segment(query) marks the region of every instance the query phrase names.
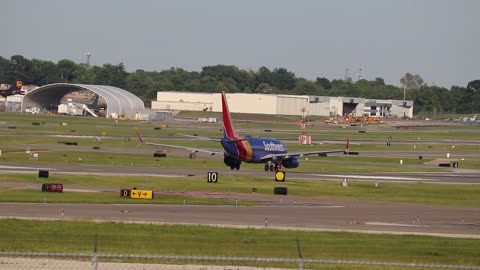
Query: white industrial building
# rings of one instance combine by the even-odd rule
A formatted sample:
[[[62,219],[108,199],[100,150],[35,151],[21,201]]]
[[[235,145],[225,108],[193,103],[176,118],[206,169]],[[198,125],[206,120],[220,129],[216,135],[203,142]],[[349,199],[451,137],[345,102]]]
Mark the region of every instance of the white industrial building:
[[[355,116],[361,116],[365,115],[372,116],[385,117],[390,115],[405,116],[411,118],[413,117],[413,101],[393,100],[379,100],[359,98],[345,97],[311,96],[289,95],[259,94],[235,93],[226,93],[230,112],[235,113],[269,114],[276,115],[302,115],[302,109],[307,115],[324,116],[330,116],[351,114]],[[184,111],[203,111],[222,112],[221,93],[202,93],[167,91],[157,92],[157,101],[152,101],[151,110]]]

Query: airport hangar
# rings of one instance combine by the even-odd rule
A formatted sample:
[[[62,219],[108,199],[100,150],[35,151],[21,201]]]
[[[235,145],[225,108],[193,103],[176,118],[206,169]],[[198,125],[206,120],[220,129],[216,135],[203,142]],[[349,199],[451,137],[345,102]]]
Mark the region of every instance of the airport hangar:
[[[102,98],[106,106],[104,114],[106,118],[115,118],[121,116],[132,118],[136,117],[136,115],[145,111],[145,107],[143,101],[133,94],[123,89],[111,86],[101,85],[73,84],[69,83],[56,83],[40,87],[26,93],[22,101],[21,112],[37,112],[57,111],[62,105],[77,107],[72,109],[84,110],[95,116],[94,109],[87,104],[72,102],[69,99],[65,104],[64,96],[76,92],[88,92],[96,96],[96,99]]]
[[[350,114],[354,116],[363,116],[386,117],[393,115],[400,117],[405,116],[413,119],[413,101],[409,100],[382,100],[346,97],[311,96],[297,95],[262,94],[232,93],[226,93],[230,112],[235,113],[245,113],[279,115],[302,115],[302,111],[305,111],[305,115],[324,116],[341,116]],[[157,92],[157,101],[152,101],[151,110],[180,111],[203,111],[222,112],[221,93],[203,93],[168,91]]]

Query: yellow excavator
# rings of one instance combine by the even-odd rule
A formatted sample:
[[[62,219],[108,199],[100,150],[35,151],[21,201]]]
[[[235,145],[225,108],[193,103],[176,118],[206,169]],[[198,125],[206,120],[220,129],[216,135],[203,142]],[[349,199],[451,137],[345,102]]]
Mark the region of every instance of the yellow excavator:
[[[23,86],[23,82],[18,80],[15,85],[13,85],[9,88],[5,90],[0,90],[0,96],[5,97],[12,95],[21,94],[23,94],[22,88]]]

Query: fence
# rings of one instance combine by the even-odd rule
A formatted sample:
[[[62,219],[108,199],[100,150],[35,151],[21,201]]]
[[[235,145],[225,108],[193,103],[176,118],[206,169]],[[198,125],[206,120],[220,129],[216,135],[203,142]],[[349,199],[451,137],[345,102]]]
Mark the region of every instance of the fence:
[[[379,238],[371,236],[342,234],[324,235],[320,238],[299,233],[300,238],[292,238],[296,234],[292,232],[287,233],[261,229],[226,231],[221,229],[211,230],[202,226],[158,226],[142,225],[134,226],[118,224],[84,224],[80,222],[65,223],[61,222],[46,223],[16,222],[11,223],[7,220],[0,228],[0,270],[19,270],[23,269],[50,270],[114,270],[144,270],[155,269],[186,270],[194,269],[211,270],[245,270],[253,267],[266,268],[311,269],[383,269],[391,267],[395,269],[480,269],[478,262],[478,240],[462,240],[448,241],[444,239],[419,238],[405,236],[392,241],[390,236],[386,235]],[[448,254],[453,254],[461,250],[465,254],[453,260],[448,260]],[[398,249],[390,247],[399,244],[405,247]],[[93,235],[92,229],[101,231]],[[280,236],[282,241],[272,241]],[[378,256],[371,254],[383,254]]]
[[[228,266],[221,266],[222,265],[249,265],[246,263],[252,263],[265,269],[266,265],[272,265],[276,266],[283,265],[283,267],[303,269],[305,264],[344,265],[348,270],[348,265],[381,266],[389,266],[410,268],[449,269],[480,269],[480,266],[444,265],[446,264],[426,264],[391,262],[359,261],[349,260],[312,259],[300,258],[267,258],[245,257],[222,257],[200,256],[180,256],[158,255],[138,255],[116,254],[100,254],[54,253],[32,252],[0,252],[0,269],[18,270],[22,269],[53,270],[82,270],[86,269],[95,270],[125,269],[126,270],[172,269],[232,269]],[[252,269],[249,267],[241,267],[235,266],[235,269]],[[220,266],[206,266],[208,263]],[[178,263],[182,263],[181,267]]]

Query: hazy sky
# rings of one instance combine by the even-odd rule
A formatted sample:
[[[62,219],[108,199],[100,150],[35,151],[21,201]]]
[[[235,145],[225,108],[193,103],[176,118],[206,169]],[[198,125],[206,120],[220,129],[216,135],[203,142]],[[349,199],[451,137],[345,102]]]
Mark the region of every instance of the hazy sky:
[[[448,87],[452,85],[466,86],[468,82],[480,78],[480,1],[474,0],[310,0],[293,0],[289,1],[273,0],[173,0],[169,1],[151,0],[124,1],[120,0],[0,0],[0,55],[6,58],[19,54],[29,58],[56,61],[66,58],[78,62],[86,62],[85,51],[91,52],[91,62],[96,65],[124,63],[128,71],[139,69],[160,71],[172,67],[184,68],[189,71],[200,71],[203,66],[221,64],[256,70],[263,65],[269,68],[284,67],[301,77],[313,80],[318,76],[330,79],[343,79],[347,67],[351,76],[356,75],[361,64],[366,79],[371,80],[381,76],[389,84],[400,85],[399,80],[407,72],[421,75],[427,83]]]

